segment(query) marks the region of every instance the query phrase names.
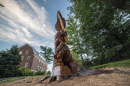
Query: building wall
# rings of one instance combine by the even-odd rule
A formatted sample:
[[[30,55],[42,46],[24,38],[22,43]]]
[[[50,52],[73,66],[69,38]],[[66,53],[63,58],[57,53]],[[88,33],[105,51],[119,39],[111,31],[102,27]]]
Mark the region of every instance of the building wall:
[[[29,64],[27,68],[31,69],[32,64],[34,56],[33,53],[34,55],[33,50],[30,46],[26,45],[22,47],[18,50],[22,51],[22,54],[21,54],[23,58],[21,64],[22,68],[23,67],[26,65],[24,64],[28,62]],[[30,56],[30,60],[27,60],[27,57]],[[25,52],[28,50],[28,53]]]
[[[39,71],[40,70],[47,71],[47,65],[43,62],[40,60],[39,62],[39,58],[35,56],[34,57],[32,67],[31,69],[34,70]]]
[[[23,52],[21,53],[23,54],[21,54],[23,58],[21,62],[21,66],[23,67],[26,65],[24,64],[28,62],[29,64],[27,68],[32,69],[30,70],[37,72],[35,71],[42,70],[43,67],[44,71],[48,70],[47,69],[47,65],[40,60],[40,61],[39,63],[39,58],[34,55],[34,51],[33,51],[32,47],[28,46],[29,45],[25,45],[20,48],[18,49]],[[28,55],[29,56],[31,57],[30,60],[27,60]],[[28,50],[28,53],[25,52]],[[38,67],[39,65],[39,69]],[[41,68],[41,69],[40,70],[40,68]]]
[[[38,63],[38,57],[37,59],[34,55],[33,63],[32,64],[32,68],[30,69],[37,71],[38,71],[38,67],[37,69]]]

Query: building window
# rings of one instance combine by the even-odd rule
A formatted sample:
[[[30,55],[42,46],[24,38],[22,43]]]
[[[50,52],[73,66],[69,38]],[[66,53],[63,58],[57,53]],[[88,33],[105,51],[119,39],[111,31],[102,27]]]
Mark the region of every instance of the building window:
[[[38,64],[37,69],[39,69],[39,65]]]
[[[28,55],[27,60],[30,60],[31,56],[29,56]]]
[[[25,63],[25,67],[28,67],[29,63],[27,63],[29,62]]]
[[[24,58],[24,56],[22,56],[21,59],[22,61]]]
[[[19,53],[21,56],[22,52],[22,51],[20,51]]]
[[[26,54],[30,53],[29,52],[29,50],[26,50]]]

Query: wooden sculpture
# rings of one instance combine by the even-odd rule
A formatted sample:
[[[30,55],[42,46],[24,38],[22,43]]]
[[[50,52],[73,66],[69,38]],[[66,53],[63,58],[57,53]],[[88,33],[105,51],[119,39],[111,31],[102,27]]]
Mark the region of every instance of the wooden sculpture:
[[[72,58],[72,56],[68,47],[66,44],[67,43],[68,45],[67,33],[64,28],[66,27],[66,23],[64,18],[62,18],[62,16],[60,12],[58,10],[57,15],[57,23],[55,25],[56,30],[58,31],[55,36],[55,50],[54,57],[53,68],[51,76],[57,76],[58,79],[57,80],[61,79],[58,77],[63,76],[74,75],[78,75],[78,71],[80,68],[80,67]]]
[[[72,54],[71,56],[70,50],[67,45],[68,44],[67,33],[65,30],[66,24],[65,20],[62,16],[60,12],[58,10],[57,15],[57,21],[55,25],[56,30],[58,31],[55,36],[55,49],[54,58],[52,72],[50,76],[48,76],[41,80],[41,82],[45,82],[43,81],[47,82],[47,84],[56,80],[59,81],[66,79],[67,79],[71,76],[78,76],[76,75],[80,76],[78,75],[82,76],[96,74],[103,73],[107,71],[102,71],[91,69],[87,69],[80,67],[72,58]]]

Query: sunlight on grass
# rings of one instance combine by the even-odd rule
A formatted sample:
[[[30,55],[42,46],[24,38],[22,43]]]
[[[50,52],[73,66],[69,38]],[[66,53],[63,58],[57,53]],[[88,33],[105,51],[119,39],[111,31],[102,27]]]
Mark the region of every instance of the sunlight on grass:
[[[93,68],[95,69],[104,68],[117,67],[130,67],[130,59],[128,60],[121,61],[110,63],[105,64],[92,67]]]

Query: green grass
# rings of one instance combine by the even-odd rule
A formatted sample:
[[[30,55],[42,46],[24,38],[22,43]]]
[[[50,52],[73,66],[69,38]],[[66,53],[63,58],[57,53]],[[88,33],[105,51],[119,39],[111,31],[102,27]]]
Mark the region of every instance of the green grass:
[[[24,79],[28,77],[19,77],[21,78],[12,79],[8,79],[0,81],[0,84],[3,84],[8,82],[12,82],[18,80]]]
[[[130,67],[130,59],[121,61],[110,63],[105,64],[92,67],[93,68],[95,69],[104,68],[117,67]]]

